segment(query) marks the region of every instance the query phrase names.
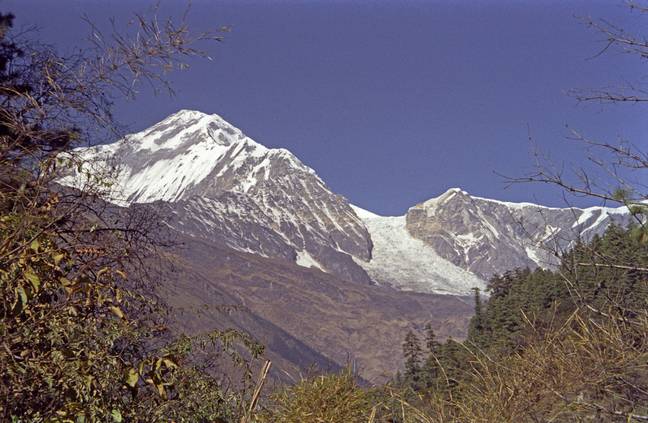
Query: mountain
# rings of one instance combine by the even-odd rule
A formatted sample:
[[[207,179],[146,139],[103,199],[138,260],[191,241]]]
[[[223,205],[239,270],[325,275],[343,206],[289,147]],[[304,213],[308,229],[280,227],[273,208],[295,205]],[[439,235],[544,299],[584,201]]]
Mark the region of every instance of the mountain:
[[[332,192],[316,174],[285,149],[269,149],[255,142],[217,115],[209,115],[195,111],[181,110],[148,129],[128,136],[114,143],[76,150],[94,171],[107,172],[114,176],[116,182],[105,197],[110,201],[122,205],[163,201],[172,204],[173,219],[168,220],[174,228],[186,234],[212,242],[216,240],[229,247],[266,257],[281,258],[309,267],[313,266],[348,280],[369,284],[371,280],[363,269],[352,260],[351,256],[366,260],[370,257],[372,245],[366,228],[344,198]],[[83,171],[64,177],[62,183],[79,187],[86,182]]]
[[[390,217],[380,216],[352,205],[357,215],[362,219],[370,234],[373,245],[372,256],[370,260],[355,259],[357,263],[366,270],[370,277],[379,284],[393,286],[400,289],[445,294],[467,294],[473,287],[485,288],[485,282],[477,276],[438,254],[433,246],[413,236],[407,228],[407,216],[398,216]]]
[[[219,116],[186,110],[181,110],[149,128],[111,144],[79,149],[78,153],[94,171],[108,172],[116,178],[106,196],[112,203],[121,204],[164,202],[170,206],[170,226],[186,235],[267,258],[278,258],[306,267],[313,267],[348,281],[366,284],[377,283],[405,290],[460,295],[468,294],[473,287],[484,288],[486,280],[495,274],[520,266],[551,267],[557,261],[551,251],[567,249],[576,239],[602,232],[610,222],[627,220],[624,210],[604,207],[578,208],[553,208],[527,203],[509,203],[471,196],[457,187],[411,208],[403,216],[383,217],[352,205],[343,197],[332,192],[314,171],[285,149],[269,149],[251,139]],[[63,178],[65,185],[81,186],[86,181],[82,171]]]
[[[405,217],[408,234],[430,246],[440,256],[458,266],[484,279],[517,267],[537,267],[550,268],[557,263],[555,253],[565,252],[577,239],[588,239],[603,232],[610,223],[626,224],[630,218],[625,208],[593,207],[584,209],[574,208],[552,208],[529,203],[509,203],[472,196],[458,188],[453,188],[441,195],[410,208]]]
[[[403,216],[380,216],[355,206],[351,206],[368,229],[373,245],[371,260],[355,260],[376,282],[408,290],[449,294],[466,293],[473,287],[485,288],[485,280],[496,274],[519,267],[534,267],[550,268],[557,263],[557,255],[569,248],[578,239],[588,239],[596,234],[601,234],[610,223],[626,224],[629,216],[624,208],[594,207],[585,209],[573,208],[552,208],[529,203],[511,203],[471,196],[460,188],[451,188],[443,194],[412,207]]]
[[[597,207],[585,209],[545,207],[526,203],[508,203],[476,197],[456,188],[411,208],[402,216],[380,216],[350,204],[347,199],[333,192],[314,172],[286,149],[271,149],[257,143],[217,115],[182,110],[147,129],[110,144],[78,149],[73,153],[86,162],[61,178],[60,183],[81,189],[95,173],[109,175],[113,182],[105,187],[104,198],[124,210],[148,206],[163,218],[171,234],[181,242],[163,249],[163,255],[175,270],[160,273],[160,295],[174,307],[175,326],[189,333],[219,327],[235,327],[252,334],[268,347],[267,356],[274,361],[276,379],[292,379],[313,365],[332,370],[353,363],[367,381],[384,382],[402,361],[400,355],[401,336],[409,329],[421,330],[429,322],[440,337],[464,337],[472,310],[470,291],[475,286],[483,289],[489,276],[520,266],[551,267],[555,260],[546,247],[566,248],[578,239],[600,233],[613,221],[624,223],[628,215],[621,209]],[[222,314],[223,305],[237,310],[234,314]]]

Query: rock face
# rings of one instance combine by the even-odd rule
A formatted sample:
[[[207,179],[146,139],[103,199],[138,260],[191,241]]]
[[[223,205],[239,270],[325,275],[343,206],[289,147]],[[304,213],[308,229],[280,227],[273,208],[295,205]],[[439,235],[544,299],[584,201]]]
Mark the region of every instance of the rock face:
[[[595,234],[601,234],[611,222],[624,223],[628,220],[627,214],[623,208],[592,207],[587,209],[567,208],[550,208],[528,203],[508,203],[471,196],[458,188],[453,188],[440,196],[410,208],[406,216],[406,227],[410,234],[433,248],[439,256],[485,279],[495,274],[518,267],[550,267],[556,263],[553,251],[564,251],[577,239],[587,239]]]
[[[365,271],[352,260],[351,256],[366,260],[370,257],[371,240],[365,227],[344,198],[332,192],[318,176],[285,149],[269,149],[255,142],[218,116],[182,110],[150,128],[114,143],[80,150],[81,157],[89,161],[87,165],[111,173],[115,178],[114,188],[106,195],[109,201],[122,205],[160,201],[169,202],[175,217],[169,221],[173,227],[188,235],[219,242],[231,248],[264,256],[289,260],[308,267],[314,266],[348,280],[371,283]],[[86,182],[81,174],[74,174],[62,179],[65,184],[79,186]]]

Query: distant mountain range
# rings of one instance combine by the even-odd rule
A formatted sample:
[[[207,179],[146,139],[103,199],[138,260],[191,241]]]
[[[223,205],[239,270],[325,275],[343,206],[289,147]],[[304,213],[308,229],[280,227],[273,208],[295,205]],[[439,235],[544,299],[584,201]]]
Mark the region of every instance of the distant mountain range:
[[[484,289],[488,277],[519,266],[550,267],[556,260],[547,250],[568,248],[575,240],[603,232],[612,221],[625,222],[628,216],[622,208],[552,208],[526,203],[510,203],[474,197],[457,187],[409,209],[405,216],[383,217],[350,204],[347,199],[333,192],[317,174],[286,149],[269,149],[251,139],[217,115],[182,110],[147,129],[110,144],[78,149],[77,153],[86,160],[85,168],[114,175],[114,182],[105,199],[123,207],[145,202],[169,215],[168,224],[192,247],[168,253],[179,257],[186,274],[200,272],[205,283],[217,285],[220,293],[243,304],[251,303],[250,312],[302,343],[307,355],[321,354],[333,363],[344,365],[344,356],[357,358],[371,368],[364,376],[375,378],[397,363],[401,340],[394,340],[409,323],[420,325],[431,319],[443,335],[461,336],[471,310],[464,299],[449,296],[466,296],[474,286]],[[385,332],[374,337],[390,355],[381,361],[357,340],[352,340],[365,324],[367,330],[383,327]],[[332,332],[294,328],[295,318],[317,324],[311,317],[327,306],[341,315],[322,315],[320,323]],[[267,292],[268,302],[252,300],[259,293],[241,280],[241,273],[266,289],[276,286],[276,290]],[[84,171],[63,176],[61,183],[81,189],[86,182]],[[187,299],[203,288],[168,282],[169,291],[181,289]],[[420,316],[411,313],[424,304],[436,304],[437,309],[431,309]],[[358,300],[346,315],[341,310],[349,306],[350,294]],[[284,350],[283,359],[300,367],[301,359],[287,358]],[[288,281],[305,285],[291,293]],[[219,259],[210,261],[208,251],[219,253]],[[285,279],[277,283],[276,273],[284,274]],[[248,274],[250,267],[258,271],[253,277]],[[215,302],[203,294],[200,301]],[[223,268],[230,268],[228,277],[223,276]],[[377,311],[381,308],[395,314],[390,315]],[[382,319],[377,324],[367,316]],[[348,325],[348,332],[337,330]]]
[[[458,188],[453,188],[439,196],[410,208],[405,216],[382,217],[354,206],[343,197],[332,192],[314,171],[285,149],[269,149],[254,141],[217,115],[208,115],[197,111],[181,110],[148,129],[111,144],[82,149],[82,154],[91,165],[103,169],[114,168],[117,182],[107,200],[123,205],[161,201],[171,204],[175,218],[170,223],[183,233],[264,257],[281,258],[306,267],[315,267],[323,271],[354,282],[389,284],[401,289],[448,294],[468,294],[471,287],[482,287],[488,277],[515,267],[549,267],[554,261],[546,247],[565,248],[578,237],[601,233],[612,220],[624,220],[624,209],[596,207],[586,209],[545,207],[527,203],[510,203],[474,197]],[[66,184],[79,186],[82,182],[78,176],[70,175],[64,180]]]

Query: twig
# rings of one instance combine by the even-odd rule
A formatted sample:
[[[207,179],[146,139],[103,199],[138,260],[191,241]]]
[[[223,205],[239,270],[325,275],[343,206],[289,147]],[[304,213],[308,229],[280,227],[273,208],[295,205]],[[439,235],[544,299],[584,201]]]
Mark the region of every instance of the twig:
[[[270,360],[266,360],[261,370],[257,384],[254,391],[247,411],[241,419],[241,423],[247,423],[251,422],[250,418],[258,402],[262,389],[267,377],[272,364]]]

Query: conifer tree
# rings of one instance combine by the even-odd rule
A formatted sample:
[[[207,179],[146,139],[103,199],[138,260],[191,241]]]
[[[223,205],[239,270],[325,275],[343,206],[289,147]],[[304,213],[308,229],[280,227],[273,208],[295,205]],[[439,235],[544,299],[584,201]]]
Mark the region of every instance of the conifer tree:
[[[474,315],[470,322],[469,333],[469,339],[477,345],[483,348],[485,340],[485,325],[484,316],[482,310],[482,300],[481,302],[480,288],[476,287],[472,289],[474,293]]]
[[[405,368],[404,377],[406,382],[416,389],[419,387],[421,378],[421,359],[422,351],[419,340],[415,333],[411,330],[409,330],[405,337],[403,345],[403,355],[405,358]]]
[[[428,355],[423,365],[422,372],[422,378],[426,388],[432,388],[436,385],[436,381],[439,376],[439,356],[441,344],[437,341],[435,333],[430,323],[427,323],[425,327],[425,342]]]
[[[427,352],[430,354],[438,353],[438,348],[440,344],[436,339],[436,335],[430,323],[426,323],[425,330],[426,339],[425,337]]]
[[[454,389],[462,378],[462,366],[466,361],[463,355],[464,349],[462,348],[460,343],[449,337],[440,349],[440,364],[444,371],[444,378],[448,378],[444,382],[443,386],[448,390]]]

